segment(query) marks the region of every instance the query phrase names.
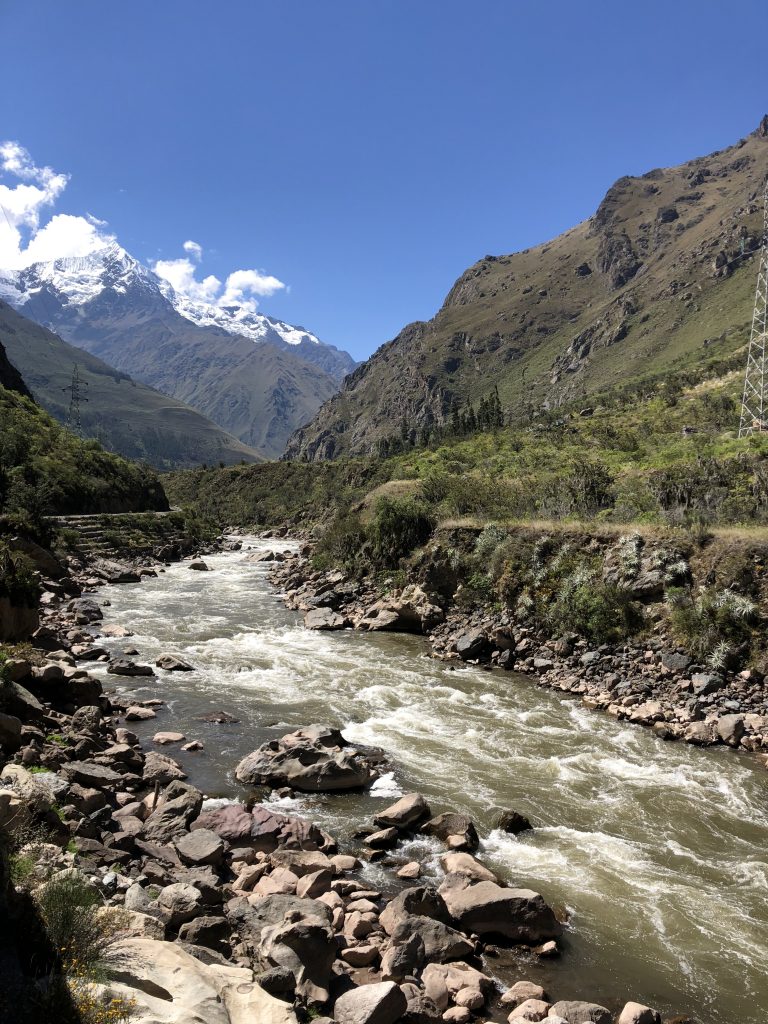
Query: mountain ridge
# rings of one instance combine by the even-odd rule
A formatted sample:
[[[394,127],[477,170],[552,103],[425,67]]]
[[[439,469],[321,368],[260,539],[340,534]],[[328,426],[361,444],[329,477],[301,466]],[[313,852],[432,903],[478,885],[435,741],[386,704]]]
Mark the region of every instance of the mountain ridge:
[[[250,337],[232,330],[233,310],[219,318],[228,324],[202,322],[212,307],[197,303],[197,321],[179,311],[179,307],[192,308],[170,286],[114,242],[89,256],[33,265],[18,272],[0,271],[0,298],[10,302],[26,316],[56,331],[67,341],[150,386],[194,408],[267,458],[280,455],[293,429],[308,421],[320,405],[333,394],[347,370],[356,365],[349,355],[319,341],[314,335],[254,312],[243,313]]]
[[[511,255],[488,256],[468,268],[454,283],[433,319],[409,324],[348,376],[341,389],[289,442],[284,457],[317,460],[369,453],[399,434],[412,442],[446,426],[454,409],[483,400],[497,387],[508,419],[533,418],[541,411],[580,402],[632,380],[731,354],[747,339],[754,288],[752,261],[762,234],[760,190],[768,168],[768,116],[755,132],[728,148],[674,167],[620,178],[609,189],[593,216],[547,242]]]
[[[89,353],[73,346],[0,300],[0,335],[8,360],[35,400],[60,422],[67,421],[69,390],[75,365],[87,389],[86,400],[81,407],[83,434],[97,438],[106,447],[126,457],[148,462],[160,469],[187,467],[208,463],[262,462],[259,454],[227,433],[194,409],[134,380],[126,373],[115,369]]]

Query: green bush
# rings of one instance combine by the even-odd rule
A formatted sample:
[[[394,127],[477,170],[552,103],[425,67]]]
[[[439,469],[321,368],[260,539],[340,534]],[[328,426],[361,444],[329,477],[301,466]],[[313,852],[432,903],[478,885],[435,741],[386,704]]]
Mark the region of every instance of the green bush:
[[[596,571],[580,566],[563,580],[559,591],[547,614],[548,623],[556,631],[577,633],[596,644],[616,643],[638,632],[642,627],[644,619],[640,606],[632,599],[631,594],[627,589],[603,581]]]
[[[695,596],[688,589],[674,588],[668,591],[669,619],[673,633],[682,646],[696,659],[709,662],[714,668],[722,668],[734,660],[740,648],[750,643],[753,635],[753,627],[758,619],[758,608],[752,600],[729,589],[717,590],[710,588]]]
[[[427,506],[422,502],[408,498],[402,499],[380,498],[377,502],[372,520],[369,527],[373,559],[381,567],[397,567],[399,561],[428,540],[436,525],[435,519]]]
[[[318,570],[342,566],[351,570],[364,568],[370,552],[367,533],[357,514],[351,513],[336,517],[326,529],[316,547],[312,562]]]

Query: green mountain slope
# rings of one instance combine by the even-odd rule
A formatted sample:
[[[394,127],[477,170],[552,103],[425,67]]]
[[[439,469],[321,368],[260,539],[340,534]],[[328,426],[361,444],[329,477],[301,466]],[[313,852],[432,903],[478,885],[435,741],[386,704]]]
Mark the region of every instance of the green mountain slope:
[[[489,397],[496,386],[508,420],[529,419],[544,410],[580,402],[624,384],[733,357],[748,337],[756,269],[754,257],[762,230],[762,184],[768,170],[768,116],[754,133],[730,148],[676,167],[618,180],[609,191],[593,217],[548,243],[508,256],[484,258],[460,276],[433,320],[411,324],[347,377],[342,388],[289,443],[285,457],[315,460],[374,451],[380,441],[402,434],[412,439],[450,421],[452,409]]]
[[[109,366],[98,358],[61,340],[58,336],[22,316],[5,303],[0,302],[0,338],[11,362],[19,371],[36,400],[58,420],[65,421],[68,413],[69,392],[74,366],[78,365],[81,378],[88,386],[86,390],[87,402],[81,406],[83,432],[86,437],[94,437],[105,447],[129,458],[145,461],[160,469],[223,462],[227,464],[259,461],[260,456],[248,446],[228,434],[198,412]]]

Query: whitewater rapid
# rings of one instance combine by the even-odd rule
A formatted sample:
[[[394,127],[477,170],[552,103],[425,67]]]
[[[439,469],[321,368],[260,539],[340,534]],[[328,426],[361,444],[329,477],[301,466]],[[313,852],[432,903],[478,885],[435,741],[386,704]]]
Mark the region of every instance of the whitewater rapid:
[[[206,744],[203,753],[185,753],[164,747],[210,797],[235,798],[245,795],[232,776],[239,759],[266,740],[315,721],[340,726],[350,740],[382,747],[391,758],[391,769],[368,795],[319,795],[279,801],[280,805],[312,817],[343,841],[386,800],[413,789],[425,794],[435,810],[463,810],[474,818],[482,837],[480,856],[509,881],[535,889],[571,915],[561,959],[544,964],[508,952],[492,963],[495,973],[509,981],[523,976],[542,981],[555,998],[589,998],[615,1008],[629,997],[671,1014],[688,1012],[703,1024],[759,1024],[768,1010],[768,774],[749,757],[721,748],[706,750],[660,740],[648,731],[587,710],[579,702],[536,687],[528,677],[437,663],[420,637],[309,632],[276,598],[267,581],[267,565],[247,561],[248,548],[290,546],[246,537],[243,551],[206,556],[210,572],[194,572],[184,562],[140,583],[105,589],[105,619],[133,630],[131,639],[100,641],[113,652],[136,647],[139,661],[152,663],[159,653],[172,653],[190,661],[197,671],[130,679],[101,675],[107,687],[168,701],[155,720],[136,728],[148,749],[156,729],[176,729]],[[530,816],[537,829],[515,838],[493,829],[496,815],[505,808]],[[437,844],[413,840],[405,851],[425,861],[428,876],[439,877]],[[217,709],[237,716],[239,724],[218,726],[199,719]],[[384,883],[385,870],[372,866],[371,875]]]

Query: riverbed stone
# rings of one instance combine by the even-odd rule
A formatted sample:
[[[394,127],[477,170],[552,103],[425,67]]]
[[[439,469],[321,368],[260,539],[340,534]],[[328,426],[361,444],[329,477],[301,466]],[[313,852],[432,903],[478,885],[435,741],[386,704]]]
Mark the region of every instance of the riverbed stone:
[[[405,1012],[407,1008],[407,1000],[397,984],[389,981],[357,987],[341,995],[336,1001],[333,1012],[336,1024],[395,1024]]]
[[[335,730],[313,730],[301,730],[264,744],[237,764],[235,775],[241,783],[253,785],[260,784],[276,787],[286,786],[306,792],[334,791],[367,788],[378,775],[363,754],[344,740]],[[326,738],[328,732],[335,732],[339,740],[335,745],[329,745]]]
[[[187,672],[194,671],[194,666],[188,662],[174,655],[165,653],[159,656],[155,661],[156,666],[166,671],[175,672]]]
[[[175,842],[176,849],[181,859],[187,864],[198,865],[219,864],[222,860],[225,848],[223,840],[212,830],[204,829],[198,829],[180,836]]]
[[[511,1011],[507,1019],[510,1024],[520,1021],[525,1022],[542,1022],[547,1016],[549,1008],[549,1003],[543,1000],[534,998],[529,998],[522,1002]]]
[[[405,795],[396,802],[374,816],[374,823],[383,828],[394,827],[403,831],[407,831],[425,819],[431,817],[431,812],[428,803],[422,795],[417,793],[410,793]]]
[[[567,1000],[555,1002],[550,1008],[549,1015],[561,1017],[570,1024],[612,1024],[612,1015],[608,1009],[600,1005],[584,1001]]]
[[[443,898],[448,910],[461,929],[483,936],[488,935],[500,936],[514,942],[532,945],[555,938],[562,934],[562,926],[540,894],[528,889],[505,888],[490,881],[473,882],[462,874],[452,874],[447,876],[438,891]]]
[[[145,676],[153,676],[154,672],[151,666],[137,663],[127,658],[118,658],[108,662],[107,671],[110,674],[134,677]]]
[[[144,826],[144,834],[147,839],[153,842],[165,843],[177,838],[187,831],[191,822],[198,816],[202,804],[203,798],[199,790],[181,781],[173,781],[167,786],[162,803],[149,815]]]
[[[344,629],[348,626],[348,622],[346,618],[329,608],[317,608],[308,610],[304,617],[304,627],[310,630],[321,631],[335,631]]]
[[[623,1008],[617,1020],[616,1024],[661,1024],[661,1016],[656,1010],[636,1002],[627,1002]]]
[[[505,1006],[509,1005],[516,1006],[530,999],[539,1000],[546,1000],[546,994],[544,989],[539,985],[530,981],[523,980],[515,983],[501,996],[501,1004]]]
[[[202,913],[203,904],[202,895],[198,889],[191,885],[184,883],[174,883],[161,889],[157,900],[158,906],[166,913],[168,924],[172,929]]]
[[[451,812],[447,812],[436,816],[420,826],[420,830],[427,835],[432,835],[447,843],[450,837],[461,837],[461,847],[468,850],[476,850],[479,844],[479,838],[475,826],[469,817],[463,814]],[[456,844],[451,844],[454,848]]]
[[[476,881],[487,881],[498,883],[499,879],[493,872],[469,853],[460,851],[443,854],[440,858],[441,865],[446,874],[458,873]]]

